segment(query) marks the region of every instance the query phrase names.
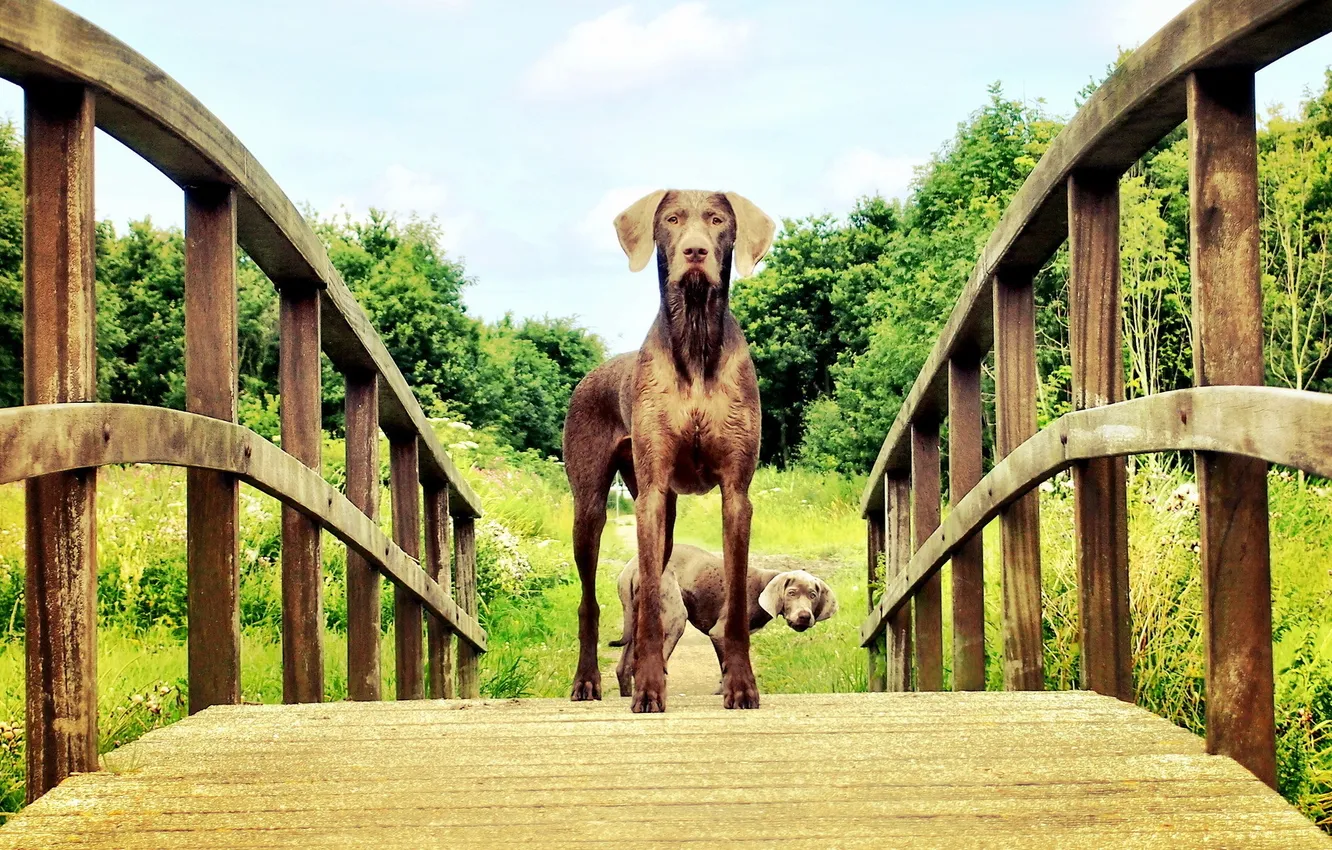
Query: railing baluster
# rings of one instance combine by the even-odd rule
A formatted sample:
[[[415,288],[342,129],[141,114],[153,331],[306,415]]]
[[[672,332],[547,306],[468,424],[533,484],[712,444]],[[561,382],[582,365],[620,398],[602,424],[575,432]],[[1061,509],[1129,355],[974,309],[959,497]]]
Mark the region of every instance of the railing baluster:
[[[25,109],[24,404],[94,401],[96,394],[93,169],[94,143],[94,94],[80,87],[35,83],[26,88]],[[26,485],[26,532],[25,555],[27,799],[32,802],[71,773],[97,770],[95,468],[30,478]]]
[[[348,649],[348,694],[351,700],[377,701],[382,697],[380,649],[381,611],[380,605],[381,575],[362,557],[348,548],[346,581]],[[345,375],[346,475],[346,495],[353,504],[372,519],[378,520],[380,488],[378,378],[374,373]]]
[[[1260,385],[1264,383],[1264,345],[1260,261],[1254,73],[1246,68],[1194,72],[1187,80],[1190,148],[1191,262],[1195,334],[1194,363],[1196,385]],[[1200,524],[1206,652],[1206,726],[1208,751],[1232,756],[1270,786],[1276,787],[1273,664],[1271,625],[1267,466],[1262,460],[1198,452],[1196,462],[1200,501]]]
[[[914,543],[912,551],[922,546],[939,526],[941,494],[939,440],[939,428],[936,420],[913,421],[911,449],[912,479],[911,493],[914,524]],[[917,687],[923,691],[938,691],[943,689],[942,577],[937,571],[915,593],[915,628]]]
[[[884,508],[871,511],[867,518],[867,590],[868,610],[873,612],[875,605],[872,589],[880,578],[880,560],[886,553],[886,503]],[[881,692],[887,689],[886,648],[886,639],[880,635],[868,649],[867,674],[867,689],[871,692]],[[883,572],[887,573],[886,563]]]
[[[1125,458],[1108,457],[1077,463],[1073,468],[1076,561],[1078,566],[1081,646],[1082,687],[1132,702],[1134,698],[1129,600],[1127,491]],[[1069,274],[1070,325],[1073,407],[1078,410],[1114,403],[1125,399],[1122,351],[1119,240],[1119,176],[1114,172],[1075,172],[1068,185],[1070,269]]]
[[[909,475],[889,473],[885,479],[885,493],[887,562],[885,567],[888,581],[905,571],[914,548],[911,539],[911,481]],[[887,645],[887,688],[891,691],[908,691],[912,689],[913,652],[912,647],[912,605],[906,601],[891,617],[885,629]]]
[[[418,447],[415,436],[390,442],[390,460],[392,515],[394,541],[406,554],[420,561],[421,524]],[[421,603],[405,588],[395,585],[394,631],[395,643],[396,695],[399,700],[424,698],[423,677],[423,617]]]
[[[458,603],[465,613],[477,617],[478,609],[476,579],[474,521],[470,516],[454,515],[455,577]],[[474,648],[459,639],[456,653],[457,669],[457,697],[465,699],[474,699],[480,697],[479,686],[478,655]]]
[[[435,580],[446,594],[451,594],[452,578],[449,518],[448,512],[449,492],[448,486],[431,484],[425,487],[425,543],[426,553],[425,566],[430,577]],[[427,616],[427,665],[430,697],[436,699],[451,699],[455,697],[453,646],[453,632],[436,616]]]
[[[953,689],[958,690],[983,690],[985,686],[985,626],[983,560],[983,543],[981,535],[975,535],[954,554],[951,562],[953,607]],[[981,374],[979,357],[974,352],[956,355],[949,361],[949,481],[950,503],[955,505],[982,479],[983,467]]]
[[[283,507],[282,516],[283,695],[286,703],[320,702],[323,696],[323,630],[320,526],[291,507]],[[282,449],[315,470],[321,469],[321,370],[320,293],[315,289],[290,284],[282,289],[280,301],[280,352],[279,375]]]
[[[232,474],[202,469],[187,470],[187,561],[189,712],[194,713],[215,704],[238,704],[241,698],[240,669],[241,638],[239,596],[239,482]],[[238,359],[236,236],[235,192],[230,186],[210,185],[185,189],[185,354],[186,410],[234,423],[237,415]]]
[[[1010,690],[1042,690],[1044,685],[1041,609],[1040,524],[1038,495],[1035,491],[1011,504],[1001,515],[1005,687]],[[995,276],[993,294],[996,379],[996,454],[1001,459],[1036,432],[1037,372],[1035,354],[1035,322],[1033,276],[1030,271],[1005,269]]]

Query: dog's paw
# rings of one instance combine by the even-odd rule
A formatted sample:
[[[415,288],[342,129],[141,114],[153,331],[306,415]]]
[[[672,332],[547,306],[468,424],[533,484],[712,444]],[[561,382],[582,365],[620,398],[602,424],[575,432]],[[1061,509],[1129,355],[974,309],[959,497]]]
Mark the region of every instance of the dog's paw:
[[[759,709],[760,702],[758,690],[752,670],[747,670],[743,672],[728,672],[724,677],[721,690],[724,707],[728,709]]]
[[[665,682],[664,667],[657,665],[650,665],[656,669],[640,669],[635,672],[632,711],[636,713],[660,713],[665,711]]]
[[[599,671],[591,675],[577,675],[571,693],[571,701],[579,701],[602,700],[602,695]]]

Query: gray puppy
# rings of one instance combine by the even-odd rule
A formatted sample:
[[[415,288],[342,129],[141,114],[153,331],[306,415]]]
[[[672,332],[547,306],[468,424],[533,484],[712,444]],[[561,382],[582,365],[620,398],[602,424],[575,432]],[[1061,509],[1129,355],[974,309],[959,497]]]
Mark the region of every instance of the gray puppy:
[[[723,665],[724,605],[724,575],[722,559],[694,546],[676,544],[660,581],[660,603],[663,621],[663,662],[667,663],[683,633],[687,621],[710,638],[719,662]],[[749,567],[747,576],[748,628],[751,634],[779,616],[795,631],[802,632],[835,614],[839,606],[830,586],[805,570],[781,571]],[[622,697],[631,696],[634,671],[634,648],[633,641],[638,591],[638,561],[636,557],[628,562],[619,576],[618,589],[624,613],[623,636],[609,645],[623,648],[616,671]]]

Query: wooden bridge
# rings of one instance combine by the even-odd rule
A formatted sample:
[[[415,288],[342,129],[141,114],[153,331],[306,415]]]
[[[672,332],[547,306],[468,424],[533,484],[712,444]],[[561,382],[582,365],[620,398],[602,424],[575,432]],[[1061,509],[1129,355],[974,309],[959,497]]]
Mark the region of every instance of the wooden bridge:
[[[0,411],[0,483],[27,481],[27,809],[0,831],[0,847],[333,846],[827,842],[830,846],[1325,846],[1325,837],[1271,790],[1276,783],[1266,472],[1272,462],[1332,477],[1332,397],[1263,387],[1254,72],[1332,30],[1332,0],[1200,0],[1126,60],[1059,135],[1001,219],[883,446],[864,497],[870,581],[886,585],[862,628],[872,691],[943,690],[941,569],[953,571],[953,692],[766,696],[760,712],[725,712],[712,696],[673,700],[667,715],[630,715],[626,702],[478,701],[477,660],[487,641],[477,619],[473,526],[480,504],[437,441],[401,372],[295,207],[232,134],[173,80],[127,46],[48,0],[0,1],[0,74],[26,89],[25,406]],[[151,462],[188,467],[189,718],[110,754],[98,771],[95,667],[95,497],[98,466]],[[183,188],[186,214],[186,411],[95,403],[93,127],[116,137]],[[1198,462],[1207,657],[1205,742],[1132,704],[1124,455],[1193,450]],[[1150,147],[1188,120],[1196,389],[1124,402],[1120,331],[1118,178]],[[241,706],[237,486],[243,480],[282,501],[284,706]],[[1073,468],[1084,692],[1043,693],[1038,483]],[[281,291],[281,449],[237,424],[236,250],[240,245]],[[1033,274],[1068,239],[1075,412],[1037,431]],[[318,704],[322,697],[321,528],[348,545],[349,703]],[[1002,527],[1004,693],[967,693],[985,685],[981,529],[995,517]],[[320,351],[346,379],[347,467],[345,494],[320,476]],[[382,576],[394,584],[397,702],[379,703],[378,600]],[[994,350],[997,463],[982,475],[981,368]],[[392,541],[377,526],[379,430],[390,442]],[[948,423],[951,510],[941,523],[940,442]]]

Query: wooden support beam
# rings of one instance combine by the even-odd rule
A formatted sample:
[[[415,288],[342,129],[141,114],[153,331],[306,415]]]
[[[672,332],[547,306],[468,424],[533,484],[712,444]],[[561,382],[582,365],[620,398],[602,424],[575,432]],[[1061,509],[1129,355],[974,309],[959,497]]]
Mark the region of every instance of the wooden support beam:
[[[390,486],[394,542],[409,556],[419,561],[421,546],[421,520],[418,447],[415,437],[390,441]],[[396,694],[398,700],[424,699],[423,674],[423,616],[421,603],[403,587],[395,586],[394,630],[395,636]]]
[[[448,510],[449,496],[447,485],[425,487],[425,567],[430,578],[437,582],[447,596],[451,593],[452,580],[450,531]],[[427,667],[430,697],[434,699],[453,699],[456,694],[454,674],[453,631],[436,616],[427,616]]]
[[[95,401],[96,373],[93,171],[94,147],[94,94],[87,88],[33,83],[25,91],[24,404]],[[72,773],[97,770],[96,621],[95,468],[41,476],[26,481],[25,595],[27,800],[33,801]]]
[[[239,573],[239,481],[233,474],[192,468],[187,471],[187,573],[189,710],[191,714],[215,704],[238,704],[241,699]],[[209,185],[185,189],[185,370],[187,411],[231,422],[236,422],[238,385],[237,263],[236,196],[233,187]]]
[[[881,583],[880,562],[884,557],[886,550],[886,512],[882,510],[872,510],[867,518],[867,597],[869,610],[873,612],[875,604],[873,589]],[[886,640],[880,635],[868,649],[867,672],[867,689],[872,692],[881,692],[886,690],[887,686],[885,661]],[[884,564],[882,568],[886,571],[888,565]]]
[[[1073,466],[1075,543],[1079,588],[1082,687],[1133,702],[1126,461],[1121,457],[1084,461]],[[1076,411],[1124,400],[1124,375],[1121,326],[1119,174],[1112,172],[1075,172],[1068,184],[1070,268],[1069,276],[1070,324],[1073,406]]]
[[[283,693],[285,703],[321,702],[323,697],[323,624],[320,526],[293,508],[284,506],[282,514]],[[322,434],[321,419],[320,291],[287,285],[280,293],[280,347],[279,380],[281,403],[281,449],[317,472],[321,467]]]
[[[953,689],[958,690],[984,690],[986,665],[983,556],[983,537],[978,533],[962,545],[952,558],[953,664]],[[954,506],[981,480],[983,474],[982,409],[980,357],[973,354],[954,356],[949,363],[949,486],[950,504]]]
[[[347,596],[348,678],[348,695],[351,700],[375,701],[381,699],[382,684],[380,649],[381,617],[380,597],[382,583],[380,573],[365,559],[349,547],[347,554],[346,592]],[[378,378],[372,372],[345,375],[346,479],[346,495],[355,506],[373,520],[378,520],[380,491]]]
[[[1189,76],[1187,88],[1190,151],[1191,267],[1193,294],[1195,384],[1200,385],[1262,385],[1264,366],[1254,75],[1248,68],[1197,71]],[[1208,751],[1233,757],[1269,785],[1276,787],[1273,659],[1271,625],[1267,466],[1263,461],[1222,454],[1197,453],[1196,462],[1200,500],[1200,527],[1206,660],[1206,722]]]
[[[1005,669],[1005,687],[1011,690],[1041,690],[1044,686],[1041,595],[1039,494],[1033,492],[1009,506],[1001,516],[1003,619]],[[1036,432],[1037,375],[1035,353],[1035,322],[1033,276],[1029,270],[1004,270],[995,276],[993,297],[996,377],[996,455],[1000,460]]]
[[[941,499],[939,427],[937,421],[926,421],[912,424],[912,484],[911,488],[914,538],[912,551],[923,545],[939,525]],[[917,591],[914,603],[917,686],[922,691],[943,691],[943,643],[941,574],[935,573]]]
[[[476,579],[474,520],[469,516],[453,515],[454,523],[456,601],[465,612],[476,618],[478,610]],[[474,648],[459,641],[456,654],[457,670],[457,697],[465,699],[480,698],[479,683],[478,654]]]
[[[885,567],[888,578],[893,579],[906,571],[914,549],[911,538],[911,481],[908,476],[889,474],[885,481],[886,505],[886,540],[887,560]],[[912,636],[912,605],[904,604],[891,616],[885,629],[887,648],[887,690],[892,691],[908,691],[913,689],[912,675],[913,663]]]

